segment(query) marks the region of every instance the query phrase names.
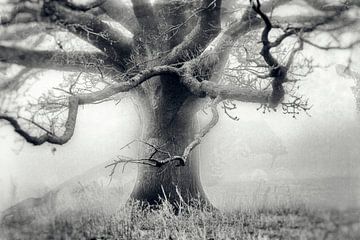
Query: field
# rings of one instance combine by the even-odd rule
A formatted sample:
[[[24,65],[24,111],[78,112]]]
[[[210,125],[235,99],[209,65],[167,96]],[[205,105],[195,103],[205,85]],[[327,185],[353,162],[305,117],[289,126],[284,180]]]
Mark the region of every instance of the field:
[[[360,239],[360,211],[323,211],[309,210],[301,207],[295,208],[288,208],[284,207],[268,209],[248,210],[235,210],[231,212],[222,212],[215,210],[202,210],[185,206],[181,210],[180,214],[176,215],[166,202],[157,210],[143,209],[137,204],[121,208],[112,213],[99,209],[95,211],[72,211],[53,216],[47,216],[21,228],[15,225],[11,228],[3,229],[3,239],[10,239],[335,239]]]
[[[208,188],[210,199],[219,209],[207,208],[203,209],[182,205],[179,214],[175,214],[169,204],[165,200],[159,209],[151,209],[134,202],[125,204],[125,192],[119,188],[106,189],[97,185],[79,186],[75,189],[58,193],[56,201],[51,203],[43,201],[30,212],[13,215],[1,224],[0,239],[164,239],[291,239],[332,239],[336,240],[349,239],[360,240],[360,209],[356,207],[343,209],[327,206],[312,205],[301,200],[301,195],[308,197],[309,193],[296,191],[291,188],[282,188],[278,185],[271,185],[263,183],[256,183],[252,186],[248,184],[243,184],[236,187],[230,186],[226,189],[219,187]],[[329,196],[333,195],[336,202],[342,198],[335,197],[333,191]],[[316,198],[317,203],[321,204],[320,199]],[[248,197],[242,194],[248,191]],[[246,190],[240,187],[246,185]],[[236,196],[239,192],[242,197]],[[313,180],[312,188],[315,184]]]

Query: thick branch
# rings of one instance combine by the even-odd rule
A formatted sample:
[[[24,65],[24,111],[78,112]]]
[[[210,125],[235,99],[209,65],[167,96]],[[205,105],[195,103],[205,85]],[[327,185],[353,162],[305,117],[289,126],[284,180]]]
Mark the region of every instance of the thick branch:
[[[210,106],[212,113],[212,118],[208,124],[196,135],[194,139],[184,150],[182,156],[173,156],[168,152],[164,151],[157,147],[153,145],[146,142],[140,141],[140,142],[149,146],[154,149],[153,153],[147,158],[139,159],[135,159],[123,157],[120,157],[112,163],[105,167],[112,167],[112,171],[110,175],[111,177],[114,172],[117,165],[123,163],[125,168],[126,164],[130,163],[147,165],[155,167],[161,167],[172,162],[178,162],[178,166],[185,166],[186,163],[191,152],[194,148],[200,144],[203,138],[218,122],[219,118],[219,114],[216,108],[218,103],[220,102],[221,98],[216,98]],[[155,154],[159,152],[165,154],[167,157],[164,159],[158,159],[154,158]],[[128,146],[136,141],[133,141],[125,146]]]
[[[40,145],[46,142],[54,144],[62,145],[66,143],[70,140],[73,135],[75,127],[78,110],[78,99],[75,97],[70,97],[69,99],[68,112],[68,116],[65,125],[65,130],[62,136],[57,136],[49,132],[48,132],[38,137],[33,136],[23,129],[15,118],[4,114],[0,114],[0,120],[5,120],[11,125],[12,125],[16,133],[23,137],[28,143],[35,145]]]
[[[135,76],[128,81],[116,84],[99,91],[85,94],[71,95],[69,98],[69,109],[68,118],[65,125],[65,133],[61,136],[57,136],[54,134],[47,133],[38,137],[33,136],[23,129],[15,118],[4,114],[0,114],[0,119],[4,120],[8,122],[14,127],[15,131],[21,136],[28,142],[34,145],[40,145],[46,142],[54,144],[64,144],[69,141],[73,134],[75,126],[77,113],[79,105],[88,104],[94,103],[105,99],[110,97],[120,92],[125,92],[130,90],[147,80],[154,76],[161,74],[180,74],[179,69],[167,66],[161,67],[155,67],[151,69],[145,70]]]
[[[133,42],[132,37],[126,35],[120,30],[90,14],[70,9],[55,1],[52,1],[44,5],[44,15],[49,17],[50,21],[63,26],[71,32],[87,41],[108,55],[113,61],[118,63],[123,67],[125,67],[130,56],[133,46]]]
[[[215,47],[203,53],[201,57],[203,62],[207,63],[209,58],[216,60],[210,68],[213,81],[219,80],[222,73],[232,48],[239,38],[244,35],[253,30],[255,30],[261,27],[263,20],[256,17],[256,13],[250,5],[245,11],[245,12],[240,20],[233,23],[226,29],[223,32],[214,42]],[[324,14],[305,16],[300,15],[281,17],[272,16],[272,21],[276,24],[276,28],[281,27],[287,31],[273,43],[271,43],[271,47],[279,45],[286,37],[297,34],[301,32],[310,32],[317,29],[319,26],[328,24],[334,22],[348,22],[350,18],[341,14],[344,10],[340,11],[335,13],[331,11]],[[261,4],[261,12],[264,14],[271,11],[274,7],[286,4],[290,0],[273,0],[271,1],[266,1]]]
[[[18,89],[21,84],[21,80],[28,77],[28,73],[33,69],[29,68],[25,68],[21,70],[16,74],[16,75],[10,78],[8,78],[4,80],[0,83],[0,91],[11,89],[10,90]]]
[[[167,64],[171,64],[184,61],[190,59],[186,59],[189,55],[195,57],[199,56],[210,43],[220,33],[221,27],[221,0],[203,0],[201,8],[198,10],[200,16],[198,21],[195,27],[186,37],[183,42],[176,47],[167,55],[163,61],[163,63]]]
[[[246,102],[267,103],[271,92],[266,92],[256,91],[252,89],[242,88],[226,85],[220,85],[207,81],[200,82],[194,77],[190,73],[186,72],[187,68],[177,68],[169,66],[158,66],[153,68],[142,71],[127,81],[111,85],[102,90],[96,92],[73,95],[69,96],[69,111],[68,118],[65,125],[65,131],[63,135],[59,137],[48,133],[38,137],[32,136],[24,130],[21,127],[15,118],[4,115],[0,115],[0,119],[6,120],[14,127],[16,132],[26,139],[26,141],[35,145],[39,145],[47,142],[55,144],[63,144],[70,140],[74,130],[78,106],[79,105],[95,103],[110,97],[120,92],[126,92],[136,87],[155,76],[165,74],[175,75],[180,76],[180,82],[186,86],[193,94],[199,97],[209,97],[215,99],[232,99]],[[157,164],[164,164],[171,161],[177,160],[181,163],[185,162],[183,157],[179,156],[172,156],[167,159],[159,161]],[[201,131],[199,137],[204,136],[207,132],[207,130]],[[197,138],[195,141],[189,148],[190,150],[196,146]],[[166,78],[169,79],[178,79],[176,78]],[[214,121],[212,121],[210,125],[212,125]]]
[[[228,85],[216,84],[206,80],[199,82],[193,75],[192,68],[188,66],[194,62],[189,62],[181,68],[179,68],[168,66],[159,66],[148,69],[141,72],[128,81],[115,84],[97,92],[83,95],[79,95],[80,99],[80,103],[86,104],[95,102],[111,96],[117,93],[128,91],[138,86],[144,82],[155,76],[168,74],[172,75],[176,75],[180,77],[180,82],[193,94],[202,98],[209,97],[214,99],[218,97],[222,99],[231,99],[245,102],[262,103],[268,103],[268,99],[271,94],[271,91],[259,91],[248,88],[244,88]],[[177,78],[166,78],[171,80]]]
[[[325,12],[339,12],[347,10],[351,7],[354,6],[360,6],[360,2],[357,0],[336,1],[335,1],[332,3],[328,1],[322,0],[312,1],[314,0],[304,0],[307,4],[315,9]]]
[[[79,104],[87,104],[96,102],[112,96],[118,93],[122,92],[126,92],[138,86],[144,82],[155,76],[165,74],[173,74],[178,75],[182,72],[177,68],[172,67],[168,66],[158,66],[153,68],[147,69],[139,73],[127,81],[125,82],[120,82],[116,84],[108,86],[102,90],[96,92],[78,95],[79,99]]]
[[[73,52],[55,51],[31,50],[23,48],[2,46],[0,44],[0,61],[2,62],[16,64],[31,68],[42,68],[59,70],[64,71],[98,71],[98,66],[110,65],[112,63],[109,59],[105,54],[101,53],[78,52],[78,51]]]
[[[279,63],[278,62],[272,55],[270,51],[272,47],[272,46],[269,40],[269,34],[272,29],[272,24],[270,20],[266,15],[266,14],[261,11],[261,5],[259,0],[255,0],[257,1],[256,5],[253,0],[252,2],[254,11],[260,16],[265,24],[265,26],[262,32],[261,39],[263,45],[262,49],[260,53],[263,57],[265,61],[269,66],[273,68],[278,67]]]
[[[40,35],[46,32],[47,31],[52,30],[51,26],[50,26],[46,24],[36,22],[30,23],[29,22],[25,23],[14,24],[4,27],[0,28],[0,41],[16,41],[23,40],[29,37]]]
[[[185,149],[182,156],[183,161],[186,162],[192,150],[201,143],[202,139],[204,138],[206,134],[210,132],[210,131],[218,122],[219,118],[219,114],[217,110],[217,105],[221,99],[222,98],[218,97],[217,98],[213,100],[213,102],[210,106],[212,114],[212,118],[208,124],[195,136],[195,138]]]
[[[16,23],[23,22],[23,23],[27,23],[30,21],[36,21],[39,16],[40,10],[41,12],[41,8],[40,4],[26,1],[18,3],[14,3],[14,6],[13,6],[11,11],[6,14],[8,15],[2,16],[0,18],[0,25]],[[5,5],[7,4],[5,3],[1,3]]]
[[[184,79],[184,82],[191,92],[199,97],[206,97],[214,98],[219,97],[223,99],[230,99],[244,102],[259,103],[265,104],[269,102],[269,96],[271,95],[271,91],[266,90],[266,91],[255,90],[250,88],[237,87],[235,86],[218,84],[208,81],[197,82],[197,81],[194,77],[192,80]]]
[[[103,100],[116,94],[120,92],[125,92],[130,90],[147,80],[154,76],[165,73],[169,74],[174,73],[178,74],[178,70],[174,68],[165,66],[166,67],[156,67],[152,69],[146,70],[138,74],[131,79],[127,82],[119,83],[96,92],[88,93],[84,94],[72,95],[69,98],[69,109],[68,118],[65,125],[65,131],[63,135],[59,137],[54,134],[47,133],[39,137],[32,136],[22,128],[16,119],[7,115],[3,114],[0,115],[0,119],[8,121],[14,128],[16,132],[24,138],[28,142],[34,145],[40,145],[46,142],[54,144],[64,144],[69,141],[73,134],[75,126],[77,113],[79,105],[89,104],[97,102]]]
[[[162,150],[158,147],[143,141],[138,141],[147,145],[155,150],[146,158],[136,159],[120,156],[122,157],[118,157],[118,160],[114,160],[114,162],[105,167],[112,167],[112,172],[111,170],[110,176],[112,176],[118,164],[124,163],[123,170],[127,163],[148,165],[153,167],[157,167],[159,168],[164,166],[172,162],[177,162],[177,166],[185,166],[189,156],[192,150],[201,143],[202,138],[216,125],[219,119],[219,114],[216,108],[218,103],[221,101],[221,98],[217,98],[213,100],[212,105],[210,105],[212,113],[212,118],[208,124],[196,135],[194,140],[185,148],[181,156],[173,156],[168,152]],[[161,153],[167,156],[163,159],[158,159],[153,157],[158,153]],[[128,144],[124,146],[126,147],[135,142],[134,140]]]
[[[125,4],[121,1],[117,0],[108,0],[100,7],[106,14],[106,15],[115,21],[119,23],[132,33],[136,32],[139,26],[135,22],[135,18],[132,7]]]
[[[131,0],[133,6],[133,10],[139,24],[142,30],[143,31],[155,33],[157,31],[158,27],[157,17],[156,16],[149,0]]]
[[[107,1],[105,0],[92,0],[94,1],[83,2],[79,1],[81,2],[65,1],[65,4],[74,10],[87,11],[94,8],[99,7]]]

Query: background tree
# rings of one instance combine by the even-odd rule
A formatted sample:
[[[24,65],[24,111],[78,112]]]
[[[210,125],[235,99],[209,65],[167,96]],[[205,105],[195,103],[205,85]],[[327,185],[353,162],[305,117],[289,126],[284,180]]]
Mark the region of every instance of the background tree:
[[[356,104],[356,110],[359,111],[360,111],[360,73],[355,70],[354,72],[351,67],[351,62],[349,62],[347,66],[340,64],[336,66],[337,73],[341,76],[347,78],[349,78],[353,80],[355,85],[356,86],[352,87],[352,92],[353,92]]]
[[[119,101],[124,97],[130,97],[138,110],[142,132],[140,139],[136,141],[142,149],[140,157],[134,159],[121,157],[108,167],[116,168],[119,163],[136,163],[140,165],[136,184],[131,197],[154,205],[162,195],[172,202],[198,200],[207,201],[200,182],[199,173],[199,160],[194,152],[204,137],[219,120],[218,107],[220,103],[225,113],[236,120],[229,112],[236,107],[235,101],[258,103],[264,112],[281,105],[284,112],[296,116],[299,112],[308,110],[307,101],[300,96],[296,96],[296,82],[310,72],[312,67],[311,60],[301,57],[300,53],[306,43],[322,49],[350,49],[360,42],[352,36],[347,42],[341,37],[358,26],[359,4],[357,0],[342,2],[305,0],[301,1],[279,0],[261,1],[181,0],[164,1],[134,0],[130,1],[100,0],[77,1],[73,0],[9,0],[3,3],[1,14],[0,56],[2,76],[0,84],[1,96],[1,105],[0,119],[12,126],[16,132],[32,145],[67,143],[73,137],[79,105],[97,104],[107,101]],[[54,83],[48,92],[34,99],[26,98],[27,90],[36,84],[38,73],[49,69],[66,72],[62,84]],[[200,130],[195,121],[195,112],[205,108],[209,108],[213,118]],[[296,15],[295,10],[302,7],[309,13]],[[327,36],[325,45],[315,39],[323,35]],[[284,16],[279,9],[284,9],[293,13]]]

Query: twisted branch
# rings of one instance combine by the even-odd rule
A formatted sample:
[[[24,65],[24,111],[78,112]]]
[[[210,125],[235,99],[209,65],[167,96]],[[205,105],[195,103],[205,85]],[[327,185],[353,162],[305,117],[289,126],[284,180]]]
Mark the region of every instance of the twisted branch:
[[[194,139],[184,150],[182,156],[173,156],[168,152],[163,150],[159,147],[153,145],[147,142],[140,140],[136,140],[132,141],[120,149],[122,149],[134,143],[135,142],[139,142],[147,145],[154,150],[148,158],[144,158],[136,159],[123,156],[119,156],[117,160],[115,160],[111,163],[105,166],[105,168],[112,167],[111,171],[109,175],[111,178],[114,174],[116,169],[119,164],[124,164],[122,171],[124,171],[126,165],[130,163],[135,164],[140,164],[160,168],[172,162],[178,162],[176,166],[185,166],[188,160],[190,154],[194,148],[200,144],[203,138],[217,123],[219,119],[219,114],[216,108],[218,103],[221,101],[221,98],[217,98],[212,101],[210,106],[212,113],[212,118],[208,124],[202,129],[201,129],[199,133],[195,135]],[[153,157],[159,152],[165,154],[167,157],[163,159],[158,159]]]
[[[4,120],[8,122],[14,128],[15,132],[25,139],[29,143],[36,145],[41,145],[46,142],[54,144],[62,145],[66,143],[70,140],[73,135],[75,127],[78,110],[79,103],[79,99],[75,97],[69,97],[68,104],[68,116],[65,125],[65,129],[64,133],[60,136],[56,136],[55,134],[46,131],[46,133],[38,137],[37,136],[33,136],[23,129],[15,118],[4,114],[0,114],[0,120]]]

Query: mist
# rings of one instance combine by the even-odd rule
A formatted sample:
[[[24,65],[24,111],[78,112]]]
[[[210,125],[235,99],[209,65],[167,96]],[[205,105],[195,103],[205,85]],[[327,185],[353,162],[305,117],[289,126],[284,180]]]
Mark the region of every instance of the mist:
[[[224,187],[232,183],[251,182],[267,182],[280,179],[284,184],[296,180],[317,179],[319,184],[327,184],[321,181],[335,177],[345,179],[331,194],[338,196],[335,203],[349,207],[359,206],[360,184],[358,176],[360,169],[360,131],[359,116],[356,110],[355,99],[351,89],[354,85],[354,81],[337,75],[333,62],[346,62],[351,52],[341,52],[335,51],[323,52],[310,47],[303,53],[316,56],[315,63],[321,65],[301,82],[299,92],[309,99],[311,105],[310,116],[302,113],[294,118],[279,111],[262,113],[257,104],[237,103],[237,109],[230,113],[238,117],[239,121],[231,120],[226,114],[221,113],[219,124],[206,136],[200,147],[202,166],[201,175],[207,192],[211,199],[220,202]],[[0,130],[0,187],[1,191],[0,210],[29,197],[40,196],[64,182],[114,158],[121,153],[120,148],[131,141],[139,137],[139,120],[131,101],[123,100],[120,104],[108,103],[83,107],[79,112],[79,117],[73,139],[63,146],[54,146],[47,144],[37,147],[27,144],[18,137],[10,126],[3,126]],[[204,111],[197,114],[200,125],[205,124],[210,118]],[[216,166],[216,182],[215,187],[207,181],[213,174],[210,166]],[[62,75],[54,71],[43,74],[43,78],[51,77],[61,79]],[[276,145],[282,146],[282,154],[275,158],[271,155]],[[319,191],[318,196],[327,198],[329,193]],[[130,174],[134,179],[136,175],[133,167],[129,169]],[[34,94],[39,94],[43,89],[38,86]],[[351,54],[358,55],[360,52],[358,48]],[[293,194],[299,193],[304,190],[295,189]],[[315,203],[319,197],[308,200]],[[40,83],[45,90],[47,83]],[[233,194],[233,190],[229,189],[228,193]],[[258,148],[253,146],[263,146]]]

